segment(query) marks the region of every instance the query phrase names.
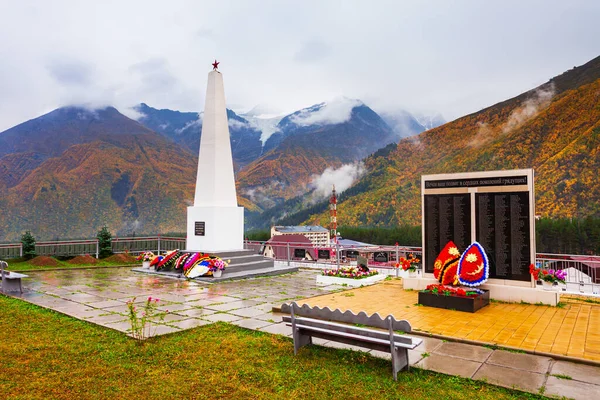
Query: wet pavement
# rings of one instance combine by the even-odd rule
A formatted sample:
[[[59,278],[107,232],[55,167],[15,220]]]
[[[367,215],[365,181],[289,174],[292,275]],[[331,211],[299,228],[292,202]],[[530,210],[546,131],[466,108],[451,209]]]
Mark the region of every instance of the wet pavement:
[[[272,312],[273,306],[278,307],[283,303],[302,299],[340,290],[342,286],[334,285],[317,287],[313,271],[304,271],[292,274],[209,284],[133,272],[130,268],[97,269],[29,272],[30,278],[24,282],[25,292],[20,297],[24,300],[71,316],[126,333],[130,333],[127,301],[135,301],[140,311],[149,296],[159,300],[156,311],[165,315],[154,318],[150,336],[165,334],[221,321],[229,322],[246,328],[278,333],[281,329],[281,316]]]
[[[218,321],[224,321],[246,328],[291,337],[291,328],[281,322],[281,314],[275,313],[271,309],[293,301],[315,305],[388,315],[388,303],[404,312],[425,312],[426,307],[414,307],[414,294],[403,290],[398,280],[346,292],[346,288],[338,285],[316,286],[316,270],[306,270],[284,275],[209,284],[135,273],[129,268],[104,268],[96,269],[28,272],[29,278],[24,281],[25,292],[20,297],[24,300],[84,320],[126,333],[130,330],[127,302],[133,300],[141,307],[148,297],[160,299],[157,310],[164,313],[162,317],[154,319],[151,335],[162,335],[209,324]],[[600,367],[559,360],[548,356],[505,351],[488,346],[461,343],[430,337],[417,336],[425,340],[422,345],[409,352],[410,364],[422,368],[457,376],[481,380],[498,385],[546,395],[581,399],[600,398]],[[367,352],[367,349],[315,339],[314,344]],[[431,309],[432,313],[456,313],[462,318],[472,321],[475,315],[446,310]],[[401,313],[395,317],[406,318],[416,329],[419,319],[416,314],[408,318]],[[375,357],[390,358],[389,354],[369,350]],[[511,315],[506,311],[503,318],[508,319]]]

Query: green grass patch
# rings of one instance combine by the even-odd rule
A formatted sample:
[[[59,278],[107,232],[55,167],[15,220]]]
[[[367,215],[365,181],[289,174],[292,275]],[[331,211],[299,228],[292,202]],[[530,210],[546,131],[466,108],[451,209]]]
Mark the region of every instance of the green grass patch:
[[[140,342],[115,331],[82,321],[11,298],[0,295],[0,332],[4,333],[0,342],[0,364],[2,368],[0,379],[0,393],[9,394],[14,398],[41,399],[128,399],[132,398],[155,399],[187,398],[216,399],[287,399],[292,398],[325,399],[501,399],[543,398],[538,396],[489,385],[478,381],[440,374],[414,368],[398,375],[398,383],[392,378],[390,361],[376,358],[361,352],[313,346],[305,347],[294,357],[291,338],[249,330],[221,322]]]
[[[572,377],[568,375],[560,374],[552,374],[551,376],[555,377],[559,379],[570,380],[572,380]]]
[[[52,257],[56,260],[56,266],[37,266],[30,263],[30,260],[18,259],[7,260],[9,271],[22,271],[45,270],[67,269],[80,268],[96,268],[111,267],[119,265],[129,265],[133,266],[142,264],[138,261],[129,264],[123,263],[116,264],[112,262],[100,259],[97,263],[91,265],[77,264],[72,264],[68,262],[68,260],[56,258]]]
[[[526,354],[526,352],[522,350],[518,349],[508,348],[496,345],[497,344],[485,344],[487,345],[483,345],[483,347],[493,350],[500,350],[509,352],[514,353],[522,354]]]

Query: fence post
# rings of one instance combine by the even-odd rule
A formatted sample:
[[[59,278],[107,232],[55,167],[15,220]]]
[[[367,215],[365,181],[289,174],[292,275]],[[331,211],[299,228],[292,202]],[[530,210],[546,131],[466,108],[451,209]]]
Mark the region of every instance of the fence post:
[[[99,240],[96,240],[96,259],[99,259]]]
[[[161,250],[160,241],[160,235],[158,235],[157,240],[157,254],[158,256]]]
[[[19,247],[20,249],[20,256],[22,259],[23,255],[23,244],[21,243]]]
[[[396,244],[396,262],[398,265],[399,261],[399,246],[397,242]],[[400,277],[399,276],[399,268],[395,268],[396,272],[396,278]]]
[[[290,266],[290,246],[288,241],[287,246],[287,265]]]

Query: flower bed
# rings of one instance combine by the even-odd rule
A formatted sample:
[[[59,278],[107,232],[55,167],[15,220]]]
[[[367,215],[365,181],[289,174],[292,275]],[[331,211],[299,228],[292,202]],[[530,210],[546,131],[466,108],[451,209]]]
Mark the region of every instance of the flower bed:
[[[335,277],[357,279],[363,279],[378,274],[378,272],[373,270],[363,270],[358,267],[341,267],[338,269],[327,269],[322,272],[322,275]]]
[[[451,309],[468,312],[475,312],[481,308],[489,304],[489,291],[480,289],[469,288],[451,287],[439,284],[433,284],[427,286],[425,290],[419,292],[418,297],[418,303],[424,305],[438,308]]]

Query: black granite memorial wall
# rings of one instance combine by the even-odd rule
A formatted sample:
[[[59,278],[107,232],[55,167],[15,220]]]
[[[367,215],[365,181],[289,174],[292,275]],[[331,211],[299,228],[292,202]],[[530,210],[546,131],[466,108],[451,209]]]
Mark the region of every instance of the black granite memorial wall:
[[[529,192],[504,192],[502,193],[475,193],[476,239],[486,251],[490,262],[490,278],[530,281],[529,266],[531,264],[529,198]]]
[[[449,241],[453,241],[461,252],[465,250],[471,242],[471,207],[470,194],[465,194],[424,195],[425,207],[424,235],[425,237],[425,272],[432,273],[434,262],[441,250]]]

